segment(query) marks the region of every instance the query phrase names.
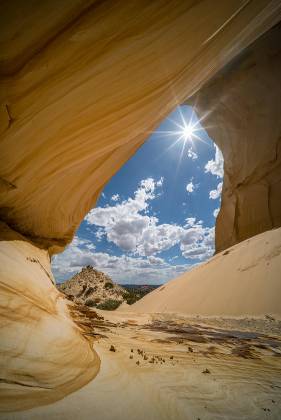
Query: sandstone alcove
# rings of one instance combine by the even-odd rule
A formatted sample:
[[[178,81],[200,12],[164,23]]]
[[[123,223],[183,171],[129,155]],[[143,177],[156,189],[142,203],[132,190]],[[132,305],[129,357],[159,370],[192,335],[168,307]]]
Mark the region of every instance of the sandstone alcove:
[[[34,3],[15,0],[4,4],[1,16],[1,142],[0,146],[1,254],[1,332],[2,410],[31,407],[59,399],[90,381],[98,373],[100,361],[82,327],[76,323],[65,301],[55,288],[50,266],[50,256],[63,250],[70,242],[81,220],[94,205],[104,185],[145,140],[144,132],[154,130],[161,120],[178,104],[191,103],[199,117],[206,114],[206,130],[222,151],[225,161],[225,175],[221,210],[216,225],[216,250],[220,251],[247,238],[281,225],[280,118],[280,2],[262,0],[254,2],[242,1],[219,2],[216,8],[212,1],[99,2],[86,1]]]

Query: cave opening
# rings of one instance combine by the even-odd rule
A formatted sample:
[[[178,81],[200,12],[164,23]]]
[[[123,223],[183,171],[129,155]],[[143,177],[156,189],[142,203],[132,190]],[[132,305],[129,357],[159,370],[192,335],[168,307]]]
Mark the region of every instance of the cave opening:
[[[55,256],[52,262],[53,271],[57,282],[62,282],[70,278],[86,266],[92,266],[108,275],[118,284],[162,284],[210,258],[214,253],[215,221],[219,212],[223,179],[223,155],[210,137],[204,127],[204,117],[199,119],[192,107],[188,105],[181,105],[169,114],[154,131],[148,134],[148,139],[111,179],[104,188],[95,207],[84,218],[72,242],[63,253]]]

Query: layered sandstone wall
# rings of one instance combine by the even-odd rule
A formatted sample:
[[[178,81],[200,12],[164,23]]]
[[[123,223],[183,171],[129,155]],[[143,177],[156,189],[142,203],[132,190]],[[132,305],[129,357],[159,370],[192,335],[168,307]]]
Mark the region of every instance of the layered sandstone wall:
[[[211,138],[217,143],[224,156],[224,179],[221,209],[217,219],[216,228],[216,252],[267,230],[281,226],[281,76],[281,25],[279,24],[251,46],[229,64],[201,89],[188,103],[192,104],[199,117],[203,119],[203,124]]]
[[[0,243],[0,314],[1,326],[0,369],[1,373],[0,390],[0,412],[21,409],[52,402],[62,398],[67,394],[74,391],[89,382],[99,371],[100,361],[98,356],[92,347],[92,342],[85,330],[74,321],[71,312],[75,313],[75,309],[54,286],[54,279],[51,272],[49,255],[45,249],[39,249],[6,226],[2,226],[2,239]]]

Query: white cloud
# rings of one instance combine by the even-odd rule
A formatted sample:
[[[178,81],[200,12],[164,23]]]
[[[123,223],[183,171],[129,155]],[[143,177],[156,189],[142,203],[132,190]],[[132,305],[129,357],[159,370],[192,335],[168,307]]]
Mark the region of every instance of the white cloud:
[[[220,198],[222,190],[223,183],[221,181],[217,186],[218,187],[214,190],[211,190],[209,193],[209,198],[215,200],[219,198]]]
[[[185,258],[190,259],[197,259],[202,260],[206,258],[207,257],[211,257],[212,253],[209,248],[200,246],[189,245],[189,246],[184,248],[182,253]]]
[[[151,265],[160,265],[165,264],[165,262],[162,258],[151,256],[147,258],[149,259],[148,260]]]
[[[211,257],[214,251],[214,228],[204,228],[198,223],[193,226],[195,227],[189,229],[185,235],[181,243],[180,247],[182,254],[185,258],[193,260],[193,259],[201,261]]]
[[[216,219],[220,210],[220,208],[218,208],[213,211],[213,215]]]
[[[154,216],[149,216],[149,202],[157,197],[157,189],[163,185],[163,178],[157,181],[150,178],[141,181],[138,188],[134,193],[134,197],[112,206],[100,207],[91,210],[85,219],[88,224],[98,226],[96,236],[99,241],[104,235],[108,241],[113,243],[124,251],[142,257],[152,257],[178,244],[182,253],[187,259],[191,255],[194,260],[194,247],[204,249],[198,258],[203,258],[203,254],[205,255],[209,254],[205,249],[206,245],[204,241],[209,228],[203,228],[203,221],[196,221],[196,218],[192,217],[187,218],[185,226],[181,226],[174,224],[158,224],[158,218]],[[190,248],[192,245],[192,254]],[[207,246],[213,248],[213,246]]]
[[[94,244],[93,244],[91,240],[87,239],[83,239],[77,236],[74,236],[72,243],[73,246],[77,246],[78,247],[90,249],[92,250],[96,248]]]
[[[191,180],[186,186],[186,190],[189,194],[190,193],[194,192],[195,186]]]
[[[219,148],[215,145],[215,159],[213,159],[207,162],[207,163],[205,166],[205,172],[208,173],[212,173],[210,174],[215,175],[219,178],[223,178],[224,173],[223,168],[224,163],[223,156]]]
[[[111,198],[111,200],[115,202],[119,200],[120,198],[119,194],[114,194]]]
[[[98,228],[95,234],[96,237],[98,242],[100,242],[105,235],[105,233],[103,229],[102,228]]]
[[[134,197],[126,200],[113,206],[99,207],[92,210],[90,212],[85,219],[88,224],[99,226],[99,237],[103,233],[106,237],[108,241],[113,243],[122,249],[129,252],[136,252],[138,244],[140,243],[144,230],[156,224],[158,219],[153,216],[148,216],[144,214],[148,209],[148,202],[156,197],[155,192],[163,183],[163,178],[161,178],[157,181],[151,178],[146,179],[141,181],[139,187],[134,193]]]
[[[191,245],[195,243],[197,243],[203,240],[205,231],[203,227],[200,225],[195,225],[195,226],[185,230],[182,233],[181,240],[181,244],[182,250],[185,246],[186,245]]]
[[[212,252],[214,251],[214,247],[215,233],[215,227],[211,227],[213,228],[206,228],[205,232],[204,241],[204,245],[210,248],[212,248]]]
[[[65,280],[79,271],[86,265],[91,265],[111,276],[114,281],[124,283],[161,283],[179,275],[191,268],[195,263],[173,265],[167,262],[162,258],[152,255],[169,248],[175,244],[179,244],[182,255],[186,258],[194,262],[203,260],[213,255],[214,247],[214,228],[210,228],[202,226],[202,221],[197,222],[195,218],[187,218],[186,223],[183,227],[175,225],[164,224],[162,225],[154,225],[145,231],[145,235],[137,246],[137,251],[140,256],[126,256],[128,255],[114,256],[104,252],[96,252],[92,247],[92,243],[87,239],[83,239],[76,236],[73,241],[62,254],[57,255],[53,258],[52,265],[55,277],[59,281]]]
[[[157,187],[161,187],[162,186],[164,181],[164,177],[161,177],[158,181],[157,180],[155,184]]]
[[[52,264],[52,268],[57,281],[61,281],[69,278],[82,269],[86,265],[91,265],[100,270],[108,274],[115,282],[126,283],[134,283],[143,284],[152,283],[159,284],[179,275],[188,270],[192,266],[188,264],[174,265],[167,263],[161,258],[151,256],[147,258],[131,257],[125,255],[117,256],[113,256],[103,252],[93,252],[87,249],[81,249],[77,241],[66,248],[64,252],[53,257]]]
[[[197,153],[192,150],[192,148],[189,148],[187,152],[187,156],[193,160],[196,160],[198,157]]]
[[[195,224],[196,220],[196,218],[194,217],[190,217],[185,219],[186,223],[186,226],[193,226]]]
[[[143,232],[141,239],[137,247],[137,254],[144,256],[150,256],[171,248],[173,246],[179,243],[182,233],[182,227],[176,225],[166,224],[159,224],[161,225],[152,224],[146,228]]]

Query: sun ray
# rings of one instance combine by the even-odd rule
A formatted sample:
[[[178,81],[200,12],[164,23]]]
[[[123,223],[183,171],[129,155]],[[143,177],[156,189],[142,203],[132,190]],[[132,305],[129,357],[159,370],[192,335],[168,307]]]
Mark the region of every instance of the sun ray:
[[[200,134],[203,132],[206,127],[202,127],[202,122],[206,120],[211,112],[209,111],[199,118],[197,116],[193,107],[188,118],[184,115],[184,108],[180,106],[177,109],[178,116],[173,115],[165,119],[171,124],[168,130],[161,129],[146,133],[151,134],[155,136],[160,136],[164,139],[171,138],[171,144],[167,147],[161,153],[157,155],[156,160],[161,159],[162,156],[167,153],[177,145],[180,143],[181,144],[179,160],[176,171],[177,172],[183,158],[185,149],[187,151],[190,146],[196,151],[196,143],[201,142],[209,146],[208,142],[205,141]],[[187,143],[191,144],[186,149]]]

